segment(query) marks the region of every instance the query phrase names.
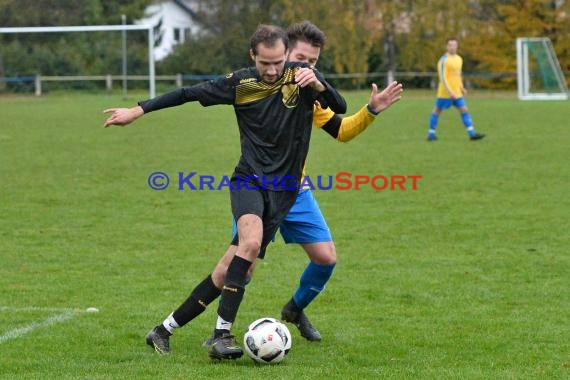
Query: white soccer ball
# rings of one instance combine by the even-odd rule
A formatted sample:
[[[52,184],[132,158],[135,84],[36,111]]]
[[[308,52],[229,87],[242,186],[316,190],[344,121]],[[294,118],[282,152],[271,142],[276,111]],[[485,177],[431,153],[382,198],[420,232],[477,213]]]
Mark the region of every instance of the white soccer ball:
[[[267,317],[256,320],[249,325],[248,329],[244,335],[244,346],[246,352],[254,361],[265,364],[272,364],[281,362],[291,349],[292,340],[291,335],[287,327],[278,320],[274,318]]]

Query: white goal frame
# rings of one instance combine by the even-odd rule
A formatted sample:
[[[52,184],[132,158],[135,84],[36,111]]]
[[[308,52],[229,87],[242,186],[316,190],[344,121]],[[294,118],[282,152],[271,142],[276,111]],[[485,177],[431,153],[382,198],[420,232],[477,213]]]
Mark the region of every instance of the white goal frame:
[[[152,98],[156,96],[156,87],[155,82],[156,78],[155,71],[155,63],[153,51],[154,47],[154,31],[152,25],[97,25],[95,26],[68,26],[46,27],[16,27],[0,28],[0,34],[31,33],[52,33],[83,32],[128,31],[142,31],[146,30],[148,33],[148,53],[149,91],[149,97]]]
[[[549,38],[543,37],[541,38],[538,37],[534,38],[517,38],[516,42],[517,58],[517,77],[518,97],[522,100],[564,100],[568,99],[568,90],[565,77],[562,71],[551,42]],[[531,92],[531,77],[529,67],[529,54],[527,42],[542,42],[547,56],[549,65],[556,77],[558,84],[558,92]]]

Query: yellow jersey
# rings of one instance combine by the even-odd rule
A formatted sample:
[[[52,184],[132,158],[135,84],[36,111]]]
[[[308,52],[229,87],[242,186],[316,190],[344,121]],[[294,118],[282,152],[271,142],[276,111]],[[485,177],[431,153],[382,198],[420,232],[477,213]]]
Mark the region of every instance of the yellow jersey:
[[[447,53],[442,56],[438,62],[438,71],[439,83],[437,91],[437,97],[449,99],[451,96],[449,90],[453,94],[455,98],[459,98],[463,96],[461,90],[463,86],[462,79],[462,68],[463,60],[461,56],[454,54],[452,55]]]

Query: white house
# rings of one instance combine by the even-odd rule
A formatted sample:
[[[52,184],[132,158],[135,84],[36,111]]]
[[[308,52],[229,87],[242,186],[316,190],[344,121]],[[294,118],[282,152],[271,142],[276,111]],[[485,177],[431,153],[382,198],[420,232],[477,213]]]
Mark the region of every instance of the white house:
[[[191,34],[195,34],[203,30],[203,25],[199,24],[200,14],[207,12],[206,2],[201,0],[167,0],[163,1],[157,1],[153,4],[147,7],[144,18],[135,22],[136,24],[151,25],[154,27],[155,35],[155,45],[154,54],[155,60],[161,60],[171,53],[176,44],[184,43]]]

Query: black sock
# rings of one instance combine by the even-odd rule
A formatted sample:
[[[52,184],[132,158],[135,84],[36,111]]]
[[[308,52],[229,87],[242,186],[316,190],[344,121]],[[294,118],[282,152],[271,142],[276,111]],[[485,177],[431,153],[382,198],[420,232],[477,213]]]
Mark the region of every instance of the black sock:
[[[234,322],[245,291],[246,275],[252,263],[249,261],[238,256],[234,256],[228,268],[225,282],[221,294],[221,298],[218,309],[218,315],[227,322]]]
[[[182,327],[202,313],[211,302],[218,298],[221,292],[214,284],[210,275],[208,275],[201,283],[197,285],[189,296],[173,313],[173,317],[180,327]]]

